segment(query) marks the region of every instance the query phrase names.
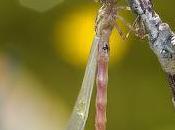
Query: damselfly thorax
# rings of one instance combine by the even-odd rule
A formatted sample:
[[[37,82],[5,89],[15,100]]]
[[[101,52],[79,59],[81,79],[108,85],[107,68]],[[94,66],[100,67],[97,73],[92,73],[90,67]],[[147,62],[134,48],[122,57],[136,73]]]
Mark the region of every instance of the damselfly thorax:
[[[123,17],[119,15],[119,12],[123,10],[131,11],[130,7],[126,6],[122,6],[118,4],[118,1],[114,0],[100,0],[100,3],[102,3],[102,7],[99,10],[98,14],[96,18],[96,32],[100,31],[98,30],[103,30],[102,28],[110,28],[114,27],[118,32],[120,35],[124,40],[128,38],[130,33],[133,32],[134,32],[135,35],[142,39],[146,36],[147,36],[147,33],[145,29],[145,26],[140,16],[137,16],[137,17],[133,23],[133,24],[128,23]],[[129,30],[128,33],[125,34],[122,30],[120,26],[118,25],[117,20],[121,21]],[[98,28],[99,26],[100,28]],[[102,33],[101,31],[100,33]],[[102,25],[99,25],[100,24]]]

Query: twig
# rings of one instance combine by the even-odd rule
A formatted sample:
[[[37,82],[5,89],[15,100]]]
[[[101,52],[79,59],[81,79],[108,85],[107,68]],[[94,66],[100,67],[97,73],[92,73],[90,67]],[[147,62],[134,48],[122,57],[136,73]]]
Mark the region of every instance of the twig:
[[[154,11],[153,7],[152,2],[151,0],[128,0],[130,6],[133,12],[137,15],[139,15],[144,24],[146,30],[148,35],[149,44],[154,53],[156,54],[164,71],[169,75],[170,84],[172,89],[173,97],[173,102],[175,98],[175,82],[174,84],[175,78],[175,35],[167,23],[163,23],[161,19],[158,14]]]

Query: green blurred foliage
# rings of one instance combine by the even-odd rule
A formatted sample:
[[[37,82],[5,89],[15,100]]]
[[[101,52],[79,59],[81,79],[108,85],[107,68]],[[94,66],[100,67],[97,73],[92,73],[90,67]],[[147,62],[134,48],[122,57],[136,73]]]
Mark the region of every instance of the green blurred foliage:
[[[89,0],[85,1],[79,0],[66,0],[47,11],[41,13],[26,7],[22,6],[18,0],[0,0],[0,51],[10,55],[14,58],[17,58],[20,63],[35,74],[38,79],[48,87],[41,88],[55,96],[58,95],[63,98],[66,104],[70,107],[70,111],[73,106],[80,88],[84,70],[66,63],[63,59],[59,57],[55,51],[53,40],[53,28],[58,19],[61,21],[65,14],[71,14],[72,11],[77,8],[82,8],[89,4],[95,4],[94,2]],[[128,53],[122,61],[112,66],[109,71],[108,103],[108,112],[107,116],[108,120],[107,127],[108,130],[165,130],[171,130],[175,129],[175,116],[174,109],[171,102],[170,91],[167,83],[166,76],[162,71],[157,59],[150,49],[146,40],[142,41],[132,35],[128,41],[132,43]],[[175,26],[175,18],[174,9],[175,1],[171,0],[161,1],[155,0],[154,2],[156,11],[161,15],[162,19],[168,23],[173,29]],[[94,129],[94,105],[95,91],[94,93],[90,113],[87,126],[87,129]]]

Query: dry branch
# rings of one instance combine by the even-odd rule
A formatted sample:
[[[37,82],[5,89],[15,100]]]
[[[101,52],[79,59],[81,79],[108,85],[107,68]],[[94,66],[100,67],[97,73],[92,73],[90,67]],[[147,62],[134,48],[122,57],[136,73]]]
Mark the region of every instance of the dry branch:
[[[139,15],[144,24],[146,30],[148,35],[149,44],[154,53],[156,54],[164,71],[168,74],[170,84],[170,88],[171,87],[174,99],[175,99],[175,35],[167,23],[162,22],[162,21],[159,15],[154,11],[152,1],[150,0],[128,0],[129,4],[129,5],[134,13],[137,15]]]

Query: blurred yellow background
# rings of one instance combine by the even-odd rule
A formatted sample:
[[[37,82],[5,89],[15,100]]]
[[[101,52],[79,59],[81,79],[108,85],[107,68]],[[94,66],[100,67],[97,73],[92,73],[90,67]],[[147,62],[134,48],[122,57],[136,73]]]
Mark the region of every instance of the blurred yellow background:
[[[99,8],[98,4],[91,0],[82,1],[78,0],[1,0],[0,3],[0,91],[0,130],[63,130],[69,117],[71,112],[80,88],[90,47],[94,36],[94,23],[97,10]],[[132,34],[127,41],[123,41],[115,29],[111,38],[111,58],[109,72],[108,102],[107,115],[108,120],[107,127],[108,130],[175,130],[175,111],[171,102],[171,96],[167,81],[166,76],[162,71],[157,59],[150,49],[146,40],[140,40]],[[175,1],[170,0],[161,1],[154,1],[156,11],[161,15],[163,21],[166,21],[173,29],[175,26],[175,18],[174,9]],[[89,118],[86,126],[86,130],[94,130],[95,100],[95,87],[94,89]],[[121,13],[131,24],[135,16],[129,12],[123,12]],[[120,5],[126,5],[126,2],[121,0]],[[125,32],[127,32],[126,28],[121,25]]]

